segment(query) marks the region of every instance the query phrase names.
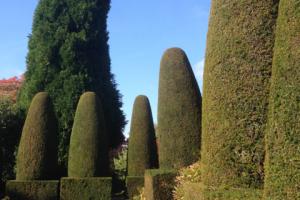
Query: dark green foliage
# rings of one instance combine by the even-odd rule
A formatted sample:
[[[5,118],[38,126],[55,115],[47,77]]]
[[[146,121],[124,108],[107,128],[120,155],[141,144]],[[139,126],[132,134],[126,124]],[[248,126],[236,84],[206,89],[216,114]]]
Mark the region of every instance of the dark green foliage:
[[[277,15],[278,0],[254,0],[250,1],[242,0],[213,0],[207,42],[206,59],[204,76],[203,99],[203,126],[201,160],[203,167],[203,183],[208,187],[262,188],[263,184],[264,140],[264,131],[266,127],[268,101],[274,41],[274,28]]]
[[[6,195],[12,200],[55,200],[59,199],[59,181],[8,181],[6,184]]]
[[[146,170],[145,175],[145,196],[147,200],[172,200],[173,198],[173,191],[176,184],[175,183],[175,179],[177,174],[175,171],[171,170],[164,170],[158,169],[156,170]]]
[[[109,162],[108,155],[107,134],[105,126],[105,122],[103,114],[103,109],[101,104],[98,98],[94,92],[85,92],[81,97],[79,101],[75,116],[74,123],[71,136],[70,145],[68,167],[68,177],[74,177],[78,178],[93,177],[104,176],[108,174]]]
[[[187,56],[181,49],[173,48],[166,51],[161,62],[159,86],[158,117],[159,156],[159,162],[160,168],[171,169],[177,169],[191,164],[195,162],[199,159],[200,153],[201,123],[201,103],[202,101],[200,92]]]
[[[260,189],[240,188],[221,188],[223,189],[211,190],[202,190],[201,198],[198,199],[201,200],[245,200],[259,200],[263,197],[262,196],[263,191]]]
[[[90,200],[88,199],[95,200],[111,200],[111,194],[112,182],[111,178],[82,178],[84,179],[76,178],[63,178],[62,180],[61,178],[60,195],[60,200]]]
[[[264,199],[273,200],[277,200],[300,199],[300,190],[299,186],[300,178],[299,164],[300,158],[299,148],[300,142],[300,0],[280,0],[279,13],[277,23],[276,38],[274,52],[272,79],[268,124],[266,135],[266,158],[265,169],[266,173],[265,180],[265,184]]]
[[[128,176],[144,176],[145,169],[149,169],[158,168],[158,159],[156,142],[154,126],[153,122],[152,113],[149,101],[146,96],[138,96],[135,101],[133,108],[131,123],[130,135],[128,147]]]
[[[0,171],[2,172],[0,176],[2,175],[2,180],[15,179],[15,174],[14,170],[15,162],[15,154],[16,150],[21,134],[24,120],[21,113],[13,103],[12,101],[7,98],[2,98],[1,96],[0,101],[0,150],[1,154],[0,165]]]
[[[127,176],[126,181],[127,191],[129,199],[134,199],[135,196],[139,195],[141,189],[143,188],[144,184],[144,176]]]
[[[28,112],[23,129],[21,138],[18,150],[17,159],[17,163],[16,180],[20,181],[29,180],[42,180],[55,179],[57,176],[57,149],[58,137],[57,124],[52,105],[51,100],[48,95],[48,94],[44,92],[39,92],[33,99]]]
[[[40,91],[47,91],[53,100],[56,114],[59,120],[60,141],[59,154],[59,159],[60,163],[66,166],[68,146],[76,107],[78,101],[81,94],[86,91],[94,91],[102,100],[107,129],[109,134],[110,147],[116,147],[121,143],[124,138],[122,131],[125,123],[125,119],[121,108],[122,104],[119,92],[116,88],[116,84],[110,68],[109,48],[107,43],[108,39],[107,26],[107,15],[110,8],[110,0],[41,0],[35,12],[32,32],[29,43],[29,52],[27,58],[27,70],[25,76],[25,82],[21,90],[18,100],[19,105],[26,110],[33,96]]]

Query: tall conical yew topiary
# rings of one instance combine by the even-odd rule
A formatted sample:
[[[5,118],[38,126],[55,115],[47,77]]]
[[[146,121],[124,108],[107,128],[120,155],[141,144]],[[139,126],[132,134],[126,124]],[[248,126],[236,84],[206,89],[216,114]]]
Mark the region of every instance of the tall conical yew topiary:
[[[264,199],[273,200],[277,200],[300,199],[300,190],[299,186],[300,178],[300,151],[299,147],[300,139],[300,2],[297,0],[280,0],[279,13],[277,24],[273,63],[272,78],[268,123],[266,135],[266,155],[265,170],[266,174],[265,178]]]
[[[128,147],[128,176],[144,176],[145,170],[148,169],[158,168],[158,159],[156,142],[154,126],[153,122],[152,113],[149,101],[146,96],[138,96],[135,101],[132,115],[131,124],[130,135]]]
[[[110,7],[110,0],[40,0],[35,12],[32,30],[28,46],[29,50],[27,58],[27,70],[25,74],[25,81],[18,97],[18,104],[26,111],[34,94],[40,91],[47,91],[53,100],[56,114],[58,116],[60,137],[59,154],[59,160],[61,165],[66,168],[68,146],[77,103],[81,94],[86,91],[94,91],[101,99],[108,132],[109,146],[113,148],[121,144],[124,138],[122,133],[125,123],[125,118],[121,108],[122,106],[121,97],[116,85],[113,74],[111,72],[108,41],[107,22],[107,17]]]
[[[184,51],[178,48],[171,48],[165,52],[161,61],[159,87],[158,112],[158,127],[159,149],[159,167],[165,169],[178,169],[182,167],[187,166],[195,162],[199,159],[200,153],[201,127],[201,105],[202,101],[200,91],[188,59]]]
[[[20,181],[27,180],[45,180],[54,179],[58,177],[57,170],[57,155],[58,135],[57,124],[52,105],[51,101],[47,93],[41,92],[36,95],[33,99],[28,112],[26,120],[24,125],[20,142],[17,155],[16,168],[16,180]]]
[[[274,29],[277,16],[278,0],[254,0],[250,1],[232,0],[212,0],[210,21],[207,42],[206,59],[204,75],[203,100],[203,125],[201,158],[203,172],[202,181],[207,188],[240,187],[262,188],[263,184],[264,140],[264,131],[266,127],[268,102],[274,42]]]
[[[70,142],[69,156],[68,167],[68,176],[74,178],[99,177],[108,175],[109,166],[107,133],[106,131],[102,105],[101,105],[100,101],[97,96],[94,92],[85,92],[81,97],[78,104],[75,116]]]

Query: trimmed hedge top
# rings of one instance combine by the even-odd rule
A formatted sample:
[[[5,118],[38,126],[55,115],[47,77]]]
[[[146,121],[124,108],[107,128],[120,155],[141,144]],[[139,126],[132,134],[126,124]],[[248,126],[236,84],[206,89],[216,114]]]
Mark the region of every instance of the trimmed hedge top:
[[[103,113],[102,106],[98,98],[94,92],[85,92],[81,97],[78,104],[76,112],[71,136],[70,143],[69,155],[68,170],[68,176],[74,178],[96,177],[108,175],[109,164],[108,157],[108,152],[107,133],[105,127],[105,123]]]
[[[188,59],[184,51],[178,48],[171,48],[165,52],[161,61],[159,88],[158,111],[158,127],[159,149],[159,162],[160,168],[171,169],[178,169],[196,162],[200,157],[201,120],[201,103],[202,101],[200,91]]]
[[[300,141],[300,0],[280,0],[279,15],[277,22],[276,39],[274,51],[271,92],[270,99],[270,106],[267,131],[266,134],[266,155],[265,172],[266,170],[264,193],[264,199],[272,200],[300,199],[300,190],[299,186],[300,178],[300,153],[299,149]]]
[[[131,124],[130,135],[128,147],[128,176],[144,176],[145,169],[149,169],[158,168],[158,159],[156,141],[151,108],[148,98],[145,96],[138,96],[135,101],[132,115]]]
[[[264,131],[266,127],[268,101],[274,42],[274,27],[276,22],[278,1],[270,0],[254,0],[248,1],[242,0],[213,0],[212,4],[209,29],[207,41],[206,59],[204,75],[203,98],[203,129],[202,146],[203,182],[208,187],[249,187],[262,188],[263,184],[264,141]]]
[[[16,180],[42,180],[53,179],[57,178],[57,155],[58,137],[57,122],[54,113],[52,104],[50,99],[47,93],[41,92],[36,95],[33,99],[30,106],[25,123],[23,129],[17,156],[17,163]]]

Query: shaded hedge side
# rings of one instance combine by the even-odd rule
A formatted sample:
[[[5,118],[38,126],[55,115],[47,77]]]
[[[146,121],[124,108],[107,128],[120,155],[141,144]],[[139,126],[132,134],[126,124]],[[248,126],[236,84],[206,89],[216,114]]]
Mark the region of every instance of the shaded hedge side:
[[[271,93],[268,126],[266,137],[267,144],[266,148],[267,152],[265,168],[266,172],[264,199],[273,200],[300,199],[300,190],[299,186],[300,178],[300,173],[299,169],[300,165],[300,152],[299,148],[300,142],[300,0],[281,0],[279,8],[279,16],[277,22],[276,38],[273,65]]]
[[[152,113],[149,101],[146,96],[138,96],[135,101],[132,115],[131,124],[130,135],[128,147],[128,176],[143,176],[146,169],[158,168],[158,159],[156,142],[154,126],[153,122]]]
[[[278,0],[229,0],[213,0],[212,4],[207,44],[203,96],[203,129],[202,146],[203,182],[209,187],[229,186],[236,187],[247,187],[251,186],[261,188],[263,184],[264,140],[264,131],[266,127],[268,101],[274,41],[274,29],[277,16]]]
[[[47,93],[43,92],[36,94],[31,103],[23,129],[21,138],[18,150],[17,159],[16,180],[22,181],[27,180],[44,180],[53,179],[57,178],[57,155],[58,137],[57,122],[54,113],[52,104],[50,98]]]
[[[78,178],[93,177],[104,176],[108,175],[109,166],[108,155],[108,149],[107,132],[106,132],[102,106],[99,99],[94,92],[85,92],[81,97],[78,104],[76,112],[71,136],[69,153],[68,172],[68,177]]]
[[[160,168],[167,169],[178,169],[189,165],[195,162],[199,159],[200,153],[201,127],[201,107],[202,101],[200,91],[198,86],[189,61],[184,51],[178,48],[172,48],[165,52],[161,61],[159,87],[158,112],[158,126],[159,148],[159,162]]]

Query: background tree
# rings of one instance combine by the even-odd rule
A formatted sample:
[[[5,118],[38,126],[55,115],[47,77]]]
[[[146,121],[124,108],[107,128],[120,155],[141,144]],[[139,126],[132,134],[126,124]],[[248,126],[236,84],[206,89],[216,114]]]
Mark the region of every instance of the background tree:
[[[25,74],[25,83],[21,90],[18,100],[18,104],[23,110],[27,110],[32,97],[39,91],[47,91],[53,100],[56,114],[59,121],[60,142],[59,149],[59,161],[65,168],[70,134],[76,107],[80,95],[85,91],[94,91],[100,98],[103,104],[105,118],[107,123],[106,125],[109,135],[109,139],[110,147],[116,147],[123,141],[124,137],[122,131],[125,124],[125,118],[121,108],[122,104],[119,92],[116,88],[116,84],[110,68],[107,25],[107,15],[110,8],[110,0],[40,0],[39,4],[35,12],[32,32],[29,43],[29,52],[27,58],[27,70]]]

